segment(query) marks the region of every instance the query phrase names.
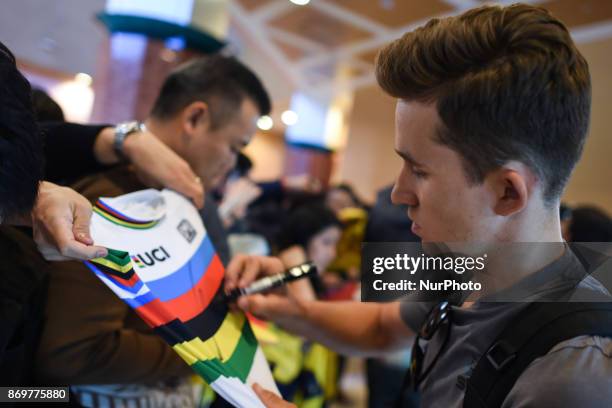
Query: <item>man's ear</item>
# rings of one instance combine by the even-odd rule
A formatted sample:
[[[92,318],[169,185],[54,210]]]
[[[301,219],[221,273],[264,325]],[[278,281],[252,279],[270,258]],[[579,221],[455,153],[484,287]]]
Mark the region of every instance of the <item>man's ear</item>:
[[[512,161],[493,171],[487,177],[487,181],[491,186],[495,196],[495,200],[493,209],[496,214],[503,216],[508,216],[520,212],[527,204],[535,189],[537,179],[532,170],[522,163],[514,161]]]
[[[189,136],[193,136],[198,128],[202,126],[206,127],[210,127],[210,113],[208,105],[202,101],[194,101],[185,107],[182,112],[181,116],[184,133]]]

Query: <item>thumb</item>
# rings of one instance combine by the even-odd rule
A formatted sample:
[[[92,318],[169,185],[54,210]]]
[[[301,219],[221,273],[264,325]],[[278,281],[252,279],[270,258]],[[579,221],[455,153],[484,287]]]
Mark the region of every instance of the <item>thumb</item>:
[[[93,245],[93,240],[90,234],[90,229],[89,229],[92,213],[91,205],[86,201],[82,202],[78,202],[74,203],[73,214],[73,226],[72,228],[75,239],[80,242],[87,245]]]

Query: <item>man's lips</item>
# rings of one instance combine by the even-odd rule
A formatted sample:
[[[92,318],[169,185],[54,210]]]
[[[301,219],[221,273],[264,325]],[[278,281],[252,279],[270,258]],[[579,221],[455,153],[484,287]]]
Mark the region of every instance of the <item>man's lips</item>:
[[[421,227],[415,222],[413,222],[411,226],[411,230],[413,234],[418,235],[421,230]]]

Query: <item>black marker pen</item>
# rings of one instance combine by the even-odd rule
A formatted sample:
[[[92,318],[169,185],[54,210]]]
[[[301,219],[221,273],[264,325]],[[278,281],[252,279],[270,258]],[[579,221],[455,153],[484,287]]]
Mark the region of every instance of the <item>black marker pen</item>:
[[[235,301],[239,296],[249,295],[263,292],[280,286],[290,282],[316,274],[317,270],[312,262],[309,262],[289,268],[285,272],[263,278],[252,283],[245,288],[238,288],[234,289],[224,297],[229,302]]]

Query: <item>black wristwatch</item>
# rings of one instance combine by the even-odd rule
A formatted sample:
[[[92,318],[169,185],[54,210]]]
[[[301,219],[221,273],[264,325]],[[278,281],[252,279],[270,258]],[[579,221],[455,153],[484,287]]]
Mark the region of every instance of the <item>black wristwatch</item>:
[[[114,131],[115,132],[114,137],[113,148],[115,152],[121,161],[127,161],[127,158],[124,152],[124,143],[126,138],[130,135],[139,132],[143,132],[147,130],[144,123],[136,121],[131,121],[127,122],[123,122],[116,125]]]

